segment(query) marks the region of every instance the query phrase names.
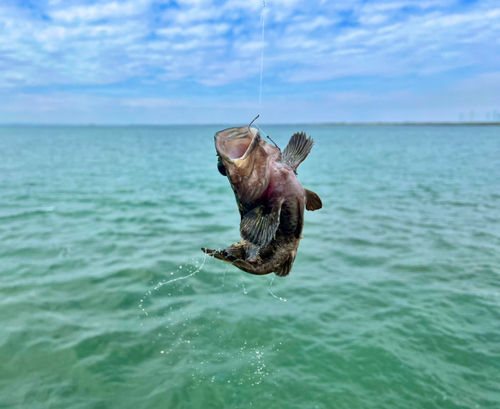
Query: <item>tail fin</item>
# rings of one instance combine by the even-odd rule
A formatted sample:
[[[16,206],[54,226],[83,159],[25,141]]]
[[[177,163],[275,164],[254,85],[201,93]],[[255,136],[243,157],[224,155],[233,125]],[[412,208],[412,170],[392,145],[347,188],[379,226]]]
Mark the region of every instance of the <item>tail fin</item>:
[[[278,268],[275,272],[276,275],[280,277],[284,277],[289,275],[292,269],[293,264],[296,256],[296,252],[294,250],[287,258]]]

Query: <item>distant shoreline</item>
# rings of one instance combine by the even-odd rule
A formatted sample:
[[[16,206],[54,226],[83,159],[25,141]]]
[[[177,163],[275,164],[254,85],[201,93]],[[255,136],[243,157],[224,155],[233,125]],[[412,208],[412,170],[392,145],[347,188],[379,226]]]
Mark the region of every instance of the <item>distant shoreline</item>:
[[[500,122],[361,122],[345,123],[342,122],[338,123],[330,123],[304,124],[311,126],[500,126]]]
[[[314,127],[329,126],[379,126],[383,127],[396,126],[500,126],[500,122],[326,122],[322,123],[271,123],[261,124],[261,126],[310,126]],[[188,126],[227,126],[230,124],[142,124],[52,124],[6,123],[0,125],[0,127],[149,127]]]

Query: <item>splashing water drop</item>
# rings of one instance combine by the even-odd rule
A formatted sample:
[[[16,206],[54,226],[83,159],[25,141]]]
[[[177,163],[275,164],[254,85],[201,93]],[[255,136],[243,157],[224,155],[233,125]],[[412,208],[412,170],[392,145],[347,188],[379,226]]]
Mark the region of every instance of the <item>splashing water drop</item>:
[[[170,283],[186,279],[193,276],[200,271],[203,267],[207,259],[208,255],[206,253],[201,264],[196,270],[195,270],[190,274],[186,276],[177,278],[171,280],[158,283],[157,286],[155,286],[154,290],[156,290],[162,286]],[[182,269],[182,265],[178,268]],[[173,272],[170,274],[173,275]]]
[[[273,276],[273,277],[270,283],[269,287],[269,291],[272,296],[277,299],[286,303],[287,299],[282,297],[278,297],[272,292],[271,288],[273,283],[276,276]]]

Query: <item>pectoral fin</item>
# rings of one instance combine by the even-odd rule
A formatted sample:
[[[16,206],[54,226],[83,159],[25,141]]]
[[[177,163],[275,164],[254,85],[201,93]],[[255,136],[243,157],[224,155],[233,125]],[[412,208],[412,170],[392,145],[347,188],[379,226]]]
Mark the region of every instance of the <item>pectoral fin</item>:
[[[307,189],[305,189],[306,197],[306,209],[309,211],[313,211],[318,210],[322,208],[322,202],[318,195],[314,192]]]
[[[242,218],[240,226],[240,234],[243,239],[257,246],[263,246],[269,243],[274,237],[279,226],[282,203],[282,201],[278,201],[273,206],[269,207],[262,205],[255,208],[249,212]]]
[[[291,138],[287,146],[283,152],[282,159],[282,163],[289,164],[295,171],[300,163],[304,161],[310,152],[314,143],[314,141],[311,137],[307,138],[305,132],[295,133]]]

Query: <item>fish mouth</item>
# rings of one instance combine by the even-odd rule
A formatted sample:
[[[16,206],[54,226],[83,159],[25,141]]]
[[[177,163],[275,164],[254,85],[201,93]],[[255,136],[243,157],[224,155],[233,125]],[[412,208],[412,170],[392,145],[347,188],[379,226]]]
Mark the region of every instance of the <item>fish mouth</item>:
[[[260,132],[256,129],[245,126],[240,128],[231,128],[215,133],[215,143],[218,154],[224,159],[232,162],[245,159],[253,150],[253,149],[257,144],[260,138]]]

